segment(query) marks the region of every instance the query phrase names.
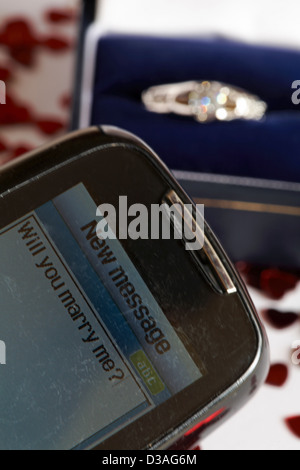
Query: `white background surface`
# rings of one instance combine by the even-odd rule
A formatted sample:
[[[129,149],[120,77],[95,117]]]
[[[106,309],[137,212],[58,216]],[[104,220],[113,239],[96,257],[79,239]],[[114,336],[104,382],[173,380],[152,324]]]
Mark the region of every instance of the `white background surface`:
[[[299,18],[300,4],[299,0],[187,0],[100,0],[99,15],[105,26],[124,31],[135,31],[147,33],[152,32],[182,34],[218,34],[254,42],[300,47]]]

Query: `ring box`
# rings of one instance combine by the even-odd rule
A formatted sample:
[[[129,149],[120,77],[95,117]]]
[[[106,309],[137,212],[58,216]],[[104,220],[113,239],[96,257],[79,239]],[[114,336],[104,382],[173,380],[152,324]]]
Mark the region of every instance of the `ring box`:
[[[292,84],[300,75],[300,52],[294,49],[254,44],[216,37],[163,36],[105,32],[95,20],[98,1],[83,2],[82,25],[79,46],[72,128],[87,127],[91,125],[112,125],[126,129],[146,141],[174,172],[184,188],[197,201],[205,204],[206,219],[216,233],[233,261],[241,260],[263,265],[298,268],[300,264],[300,246],[298,241],[300,226],[300,169],[298,153],[300,148],[300,109],[292,101]],[[143,90],[155,85],[204,79],[220,81],[226,84],[242,88],[264,100],[268,106],[266,116],[260,121],[213,122],[208,124],[201,124],[189,117],[155,114],[146,110],[141,100]]]

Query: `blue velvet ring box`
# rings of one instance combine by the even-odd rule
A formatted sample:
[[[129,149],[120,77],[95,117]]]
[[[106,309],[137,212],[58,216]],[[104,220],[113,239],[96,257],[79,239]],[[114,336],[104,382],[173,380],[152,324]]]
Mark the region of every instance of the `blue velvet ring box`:
[[[208,38],[142,37],[134,35],[113,34],[99,36],[93,65],[92,107],[84,122],[94,125],[113,125],[132,132],[147,142],[172,170],[179,170],[176,175],[183,186],[197,202],[206,201],[206,218],[220,239],[233,261],[243,260],[265,265],[300,268],[300,245],[297,240],[300,229],[300,161],[298,154],[300,147],[300,108],[292,102],[292,83],[300,77],[300,52],[278,48],[257,46],[218,38]],[[220,81],[245,89],[268,103],[268,110],[264,119],[258,122],[242,121],[200,124],[192,119],[173,115],[161,115],[148,112],[141,101],[141,95],[144,90],[155,85],[203,79]],[[79,98],[82,92],[82,75],[87,64],[83,45],[87,36],[88,27],[94,20],[94,7],[92,2],[85,2],[75,87],[75,101],[72,129],[78,128],[83,113]]]
[[[296,182],[300,182],[300,109],[292,101],[292,84],[300,75],[300,52],[252,45],[215,38],[169,38],[110,35],[101,38],[98,44],[91,120],[92,124],[110,123],[135,133],[147,142],[172,169]],[[146,110],[141,100],[142,91],[154,85],[206,79],[219,81],[242,88],[258,96],[268,104],[267,116],[261,121],[240,121],[199,124],[191,118],[172,115],[163,115],[152,113]]]

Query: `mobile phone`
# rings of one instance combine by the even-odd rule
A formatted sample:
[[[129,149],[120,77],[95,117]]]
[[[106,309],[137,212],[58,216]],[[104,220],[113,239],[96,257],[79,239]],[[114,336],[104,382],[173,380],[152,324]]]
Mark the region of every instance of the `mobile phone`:
[[[268,349],[266,336],[243,283],[207,224],[203,224],[204,235],[201,248],[187,249],[186,239],[177,237],[180,224],[187,216],[190,226],[198,225],[195,206],[154,152],[133,135],[111,127],[93,128],[73,133],[6,166],[0,171],[0,338],[6,346],[6,364],[0,366],[1,382],[0,418],[0,449],[89,449],[110,450],[171,449],[185,436],[209,432],[241,407],[265,379],[268,368]],[[162,205],[161,218],[171,223],[170,237],[144,235],[133,215],[135,209],[143,207],[150,210],[154,205]],[[120,220],[113,228],[104,208],[119,208],[121,196],[133,210],[126,215],[137,229],[134,236],[120,235]],[[167,212],[174,202],[174,208],[188,207],[190,212]]]

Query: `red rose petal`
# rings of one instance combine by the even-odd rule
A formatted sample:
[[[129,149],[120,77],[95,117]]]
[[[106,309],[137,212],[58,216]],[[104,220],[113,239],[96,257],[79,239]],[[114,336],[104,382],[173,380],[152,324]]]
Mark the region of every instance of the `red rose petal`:
[[[274,364],[270,367],[270,371],[266,380],[266,384],[278,387],[282,387],[286,382],[288,377],[288,367],[284,364],[278,363],[279,364]]]
[[[300,439],[300,416],[294,416],[286,419],[285,418],[285,422],[290,431],[298,438]]]
[[[285,313],[274,309],[269,309],[262,312],[262,315],[265,321],[266,320],[272,326],[277,329],[282,329],[287,328],[294,324],[300,318],[298,314],[290,312]]]
[[[48,135],[54,134],[66,128],[65,124],[62,123],[62,122],[50,120],[39,120],[35,122],[37,123],[36,124],[42,132]]]
[[[287,272],[282,271],[278,269],[269,269],[265,270],[261,273],[260,286],[264,293],[273,299],[278,300],[282,299],[285,294],[289,291],[293,290],[297,285],[300,279],[296,276]]]

